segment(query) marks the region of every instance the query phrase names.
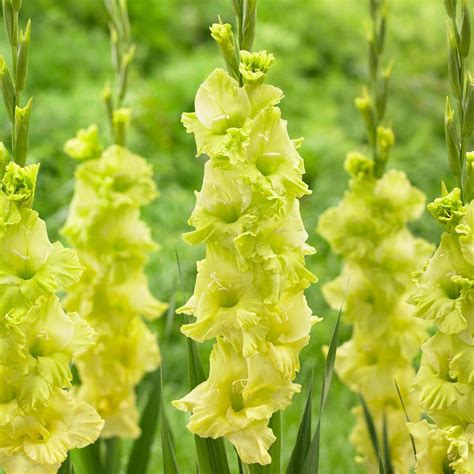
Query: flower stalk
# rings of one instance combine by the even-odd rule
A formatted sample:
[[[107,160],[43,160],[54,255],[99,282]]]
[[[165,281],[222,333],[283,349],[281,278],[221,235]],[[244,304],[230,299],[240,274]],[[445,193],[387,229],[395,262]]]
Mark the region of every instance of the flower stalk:
[[[0,56],[0,70],[2,93],[7,112],[11,125],[12,154],[14,161],[21,166],[25,165],[28,149],[28,131],[31,112],[32,99],[30,98],[26,106],[21,108],[21,93],[25,89],[28,71],[29,51],[31,35],[31,21],[29,20],[24,31],[19,29],[19,12],[22,4],[11,0],[2,0],[4,26],[11,49],[12,69],[9,68],[4,58]]]
[[[252,44],[255,26],[255,2],[236,2],[238,39],[234,41],[231,26],[222,22],[212,25],[211,33],[221,48],[230,73],[217,68],[200,87],[195,98],[195,112],[183,114],[182,121],[188,132],[194,134],[198,155],[205,154],[210,158],[205,165],[203,185],[188,223],[196,229],[185,234],[184,239],[192,245],[206,243],[206,258],[198,263],[198,273],[193,297],[177,311],[195,317],[180,330],[188,337],[198,342],[215,340],[211,354],[209,377],[183,398],[172,403],[176,408],[192,413],[187,429],[203,438],[225,438],[234,445],[243,464],[250,464],[253,471],[272,462],[269,450],[276,439],[269,422],[277,423],[277,412],[286,408],[301,387],[293,382],[299,367],[299,352],[308,343],[311,326],[316,320],[306,302],[304,290],[317,279],[305,267],[304,257],[315,252],[306,242],[307,238],[299,210],[299,199],[311,192],[303,181],[304,162],[297,150],[302,141],[290,139],[278,105],[283,96],[282,91],[264,82],[274,59],[273,54],[239,50],[238,81],[234,47]]]
[[[97,439],[104,423],[90,404],[75,401],[69,391],[72,382],[71,363],[95,343],[95,332],[76,312],[65,312],[57,295],[79,280],[82,270],[75,252],[62,246],[59,242],[51,243],[48,237],[45,223],[33,208],[39,164],[27,165],[29,121],[31,112],[31,98],[25,107],[20,107],[20,94],[26,84],[31,24],[30,20],[24,32],[18,33],[18,23],[21,1],[3,0],[4,24],[13,55],[11,71],[2,57],[0,70],[3,96],[12,128],[12,151],[11,155],[4,144],[0,143],[0,433],[0,466],[9,474],[20,474],[27,472],[56,473],[71,450],[89,445]]]
[[[367,129],[369,153],[352,152],[347,155],[344,168],[350,177],[349,187],[339,205],[329,209],[320,217],[317,230],[329,243],[334,253],[343,257],[344,264],[342,272],[337,278],[323,287],[323,293],[330,306],[337,310],[343,304],[345,321],[353,326],[352,339],[339,348],[336,363],[336,370],[340,378],[355,392],[361,395],[373,419],[374,430],[368,430],[362,407],[353,408],[357,423],[350,437],[358,453],[357,460],[366,464],[370,472],[378,472],[379,462],[373,448],[376,430],[376,446],[385,446],[385,455],[391,462],[396,473],[407,473],[411,464],[411,446],[403,408],[400,404],[394,380],[398,383],[410,419],[419,419],[422,410],[409,389],[415,375],[412,362],[426,336],[426,324],[413,318],[413,309],[406,302],[413,285],[410,279],[411,272],[417,270],[431,254],[433,248],[425,240],[414,238],[406,225],[415,220],[423,213],[425,199],[423,194],[412,186],[403,172],[395,170],[384,171],[395,141],[393,130],[385,124],[391,66],[382,70],[381,66],[385,41],[388,7],[388,1],[370,0],[371,21],[367,36],[369,47],[369,83],[356,103]],[[350,283],[344,299],[345,288],[349,279]]]
[[[164,312],[166,305],[158,301],[150,292],[145,271],[150,252],[158,250],[158,245],[152,240],[150,228],[141,220],[141,209],[158,196],[151,166],[142,158],[123,146],[130,117],[130,109],[121,107],[126,88],[126,79],[133,49],[130,45],[130,25],[125,1],[106,0],[105,4],[110,15],[111,36],[116,68],[120,79],[114,94],[108,87],[114,129],[117,133],[114,144],[104,149],[97,125],[78,131],[77,136],[66,143],[64,152],[81,162],[76,171],[76,185],[69,216],[62,232],[78,252],[79,258],[85,269],[82,279],[71,288],[65,302],[67,308],[79,311],[98,333],[97,344],[84,354],[77,362],[81,385],[78,391],[78,397],[94,405],[105,420],[102,438],[137,438],[140,433],[135,396],[136,387],[146,373],[154,370],[159,366],[161,358],[155,335],[150,330],[145,321],[154,320]],[[117,451],[119,443],[115,440],[107,443],[110,450]]]
[[[103,94],[103,99],[105,104],[114,142],[118,145],[125,146],[126,142],[126,134],[130,119],[130,109],[124,107],[124,102],[127,91],[129,71],[135,55],[135,46],[132,41],[131,35],[131,31],[127,0],[104,0],[105,5],[109,16],[109,23],[112,63],[114,71],[114,76],[113,86],[106,84]]]
[[[473,248],[474,230],[474,184],[472,139],[474,115],[473,108],[472,78],[466,67],[466,61],[469,56],[471,39],[469,2],[463,1],[459,6],[455,0],[445,0],[448,19],[449,77],[450,94],[457,106],[452,110],[448,96],[445,119],[447,151],[452,172],[459,185],[449,192],[443,182],[441,196],[428,206],[429,211],[444,229],[438,249],[420,272],[415,273],[416,287],[410,299],[418,317],[436,324],[436,332],[422,347],[422,359],[414,384],[421,400],[422,406],[429,418],[409,425],[417,447],[417,472],[464,474],[473,470],[474,462],[474,447],[471,428],[474,422],[472,411],[474,395],[474,285],[474,252]]]

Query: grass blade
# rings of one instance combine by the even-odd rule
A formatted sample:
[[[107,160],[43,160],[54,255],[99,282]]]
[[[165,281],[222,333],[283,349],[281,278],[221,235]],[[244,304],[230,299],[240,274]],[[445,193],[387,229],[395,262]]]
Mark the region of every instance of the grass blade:
[[[176,453],[174,439],[170,428],[168,422],[164,406],[163,397],[160,397],[161,430],[162,451],[163,457],[163,462],[164,474],[178,474],[180,472],[176,457]],[[160,380],[160,393],[161,391],[161,386],[162,382]],[[138,473],[142,471],[134,471]]]
[[[311,444],[311,425],[312,403],[312,395],[313,375],[312,375],[304,412],[299,428],[296,440],[286,472],[288,474],[299,474],[302,470],[307,454]]]
[[[403,398],[400,390],[396,380],[394,380],[394,381],[396,388],[401,404],[402,408],[404,412],[407,423],[411,422],[405,406]],[[416,462],[416,458],[417,454],[416,446],[414,438],[410,432],[410,438],[415,459]]]
[[[380,474],[385,474],[385,471],[382,459],[378,438],[376,427],[371,413],[369,408],[361,394],[359,394],[359,397],[363,412],[366,424],[369,434],[374,451],[379,464],[379,470]]]
[[[169,341],[173,328],[173,321],[175,313],[176,307],[176,291],[174,291],[171,297],[166,315],[166,320],[163,342],[165,342]]]
[[[105,467],[104,474],[119,474],[121,465],[121,440],[118,438],[113,438],[105,440]]]
[[[230,471],[224,444],[222,439],[201,438],[198,436],[194,436],[200,474],[212,474],[216,473],[223,474],[230,474]],[[187,349],[189,388],[191,391],[198,385],[206,380],[206,376],[198,351],[195,341],[186,337]],[[183,303],[185,299],[184,285],[182,275],[181,265],[178,252],[176,250],[176,257],[180,282],[182,291]],[[188,315],[185,321],[190,322]]]
[[[129,458],[127,469],[127,474],[134,474],[138,472],[145,474],[148,468],[151,450],[155,434],[160,412],[161,392],[161,369],[157,369],[152,375],[152,386],[147,403],[143,411],[140,421],[141,436],[134,442]]]
[[[390,445],[389,440],[388,427],[386,415],[384,412],[383,419],[383,436],[384,458],[384,465],[386,474],[393,474],[394,472],[392,464]]]
[[[320,446],[320,440],[321,422],[322,416],[329,392],[332,381],[339,337],[339,332],[342,310],[342,305],[333,331],[325,363],[321,397],[318,417],[316,429],[302,469],[301,474],[317,474],[319,470]]]

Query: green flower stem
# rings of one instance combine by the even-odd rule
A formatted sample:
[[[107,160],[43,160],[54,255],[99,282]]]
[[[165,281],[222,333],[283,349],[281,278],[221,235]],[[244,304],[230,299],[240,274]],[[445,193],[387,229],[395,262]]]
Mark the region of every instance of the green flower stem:
[[[464,0],[459,11],[454,6],[453,10],[447,6],[448,22],[449,72],[450,95],[454,98],[456,105],[455,110],[451,110],[450,99],[447,99],[445,122],[448,153],[451,169],[456,178],[461,194],[464,203],[469,203],[474,196],[474,181],[468,165],[466,153],[470,151],[469,147],[474,127],[474,82],[467,69],[467,60],[469,56],[471,45],[471,14],[468,0]]]
[[[454,0],[444,0],[448,17],[449,79],[450,95],[455,98],[456,108],[452,108],[448,97],[446,106],[445,125],[447,149],[451,170],[459,185],[449,192],[443,182],[441,196],[427,206],[432,215],[444,228],[439,245],[433,256],[415,276],[416,288],[408,301],[415,306],[415,316],[435,324],[436,330],[430,339],[423,344],[421,362],[412,387],[418,392],[421,405],[427,416],[425,420],[417,423],[409,423],[410,431],[416,443],[416,472],[441,472],[458,473],[471,472],[474,464],[474,446],[469,442],[472,414],[470,394],[474,393],[473,344],[474,315],[472,308],[474,293],[474,250],[472,245],[474,233],[473,169],[472,134],[474,122],[474,100],[472,79],[467,69],[471,38],[470,14],[468,0],[460,4]]]
[[[127,91],[129,68],[133,60],[135,53],[135,46],[132,42],[127,0],[104,0],[105,5],[109,16],[109,24],[114,75],[113,87],[112,89],[108,83],[104,89],[103,99],[105,103],[114,141],[114,143],[123,146],[126,144],[126,134],[128,122],[128,116],[125,122],[123,120],[124,103]]]
[[[385,44],[388,7],[388,0],[370,0],[370,10],[371,20],[366,32],[368,44],[369,56],[368,68],[369,78],[368,84],[363,90],[362,96],[356,99],[356,106],[360,111],[365,123],[369,140],[370,153],[374,162],[374,174],[377,179],[382,177],[388,160],[391,147],[394,143],[387,142],[387,133],[393,135],[391,129],[383,127],[385,120],[390,79],[392,66],[382,67],[382,61]]]
[[[11,133],[12,155],[15,162],[21,166],[25,166],[29,142],[28,132],[31,110],[31,98],[26,107],[21,108],[21,93],[25,87],[27,78],[29,49],[31,30],[31,20],[28,21],[25,33],[19,29],[19,13],[21,6],[21,2],[9,0],[3,0],[2,5],[5,31],[10,45],[12,65],[11,72],[4,59],[0,58],[2,64],[1,71],[2,94],[11,124]]]

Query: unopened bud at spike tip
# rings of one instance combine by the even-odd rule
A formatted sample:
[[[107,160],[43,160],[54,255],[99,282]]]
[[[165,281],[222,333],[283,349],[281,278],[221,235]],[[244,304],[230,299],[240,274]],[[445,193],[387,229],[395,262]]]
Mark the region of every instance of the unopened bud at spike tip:
[[[235,47],[235,40],[232,31],[232,26],[227,23],[225,25],[219,17],[219,23],[214,23],[210,28],[212,38],[217,42],[225,61],[228,71],[235,79],[239,79],[239,61],[238,52]]]
[[[11,122],[13,122],[15,114],[16,97],[15,86],[8,67],[4,60],[0,55],[0,76],[2,92],[3,97],[7,112]]]
[[[16,107],[15,112],[16,129],[15,148],[15,160],[20,166],[24,166],[27,158],[29,141],[29,125],[33,101],[30,99],[25,107]]]
[[[20,37],[20,43],[19,47],[18,56],[16,76],[16,83],[17,91],[19,92],[23,91],[26,85],[27,76],[28,72],[29,52],[31,32],[31,20],[29,20],[26,28],[25,33],[21,32]]]
[[[445,120],[445,136],[447,149],[450,168],[453,174],[458,178],[461,174],[461,168],[459,144],[454,118],[454,112],[451,107],[448,97],[446,101]]]
[[[3,13],[5,29],[6,31],[8,40],[10,45],[15,45],[17,41],[17,31],[16,26],[17,22],[14,21],[15,13],[13,7],[12,0],[3,0],[2,4],[3,8]]]

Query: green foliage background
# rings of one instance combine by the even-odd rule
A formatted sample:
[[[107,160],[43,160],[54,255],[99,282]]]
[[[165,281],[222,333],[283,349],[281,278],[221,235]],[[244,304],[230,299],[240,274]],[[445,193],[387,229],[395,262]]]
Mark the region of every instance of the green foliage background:
[[[321,379],[323,363],[321,347],[328,343],[335,316],[326,306],[321,295],[321,284],[335,276],[339,269],[339,261],[328,253],[327,245],[314,232],[317,219],[324,209],[337,203],[347,183],[342,167],[345,154],[365,141],[364,128],[352,102],[365,80],[366,52],[363,24],[368,15],[367,2],[357,0],[260,0],[256,48],[273,51],[278,59],[268,79],[284,90],[286,96],[282,108],[293,137],[305,136],[302,153],[306,160],[307,180],[315,193],[304,200],[302,208],[311,243],[318,248],[318,254],[308,259],[308,264],[321,280],[306,293],[315,313],[327,319],[313,328],[311,344],[302,352],[303,368],[299,378],[305,388],[284,415],[284,459],[288,459],[301,414],[310,371],[314,367],[317,381]],[[191,293],[195,274],[195,261],[202,257],[203,248],[190,248],[179,239],[194,204],[193,191],[200,188],[204,158],[196,159],[193,138],[186,134],[180,123],[180,112],[193,110],[193,97],[199,85],[214,67],[223,65],[217,48],[208,34],[208,26],[220,15],[226,20],[233,20],[229,0],[131,0],[130,7],[134,34],[138,47],[137,63],[131,77],[129,101],[134,103],[134,127],[130,147],[153,162],[161,197],[145,211],[145,217],[163,250],[152,257],[148,270],[154,292],[161,300],[181,303],[175,254],[178,250],[182,263],[187,297]],[[29,14],[33,20],[29,89],[35,100],[31,129],[31,161],[42,161],[36,206],[48,223],[51,237],[58,238],[58,230],[64,221],[72,195],[74,163],[62,153],[62,144],[80,128],[95,122],[101,126],[104,139],[109,140],[105,114],[100,99],[101,89],[111,73],[105,11],[100,0],[37,0],[24,3],[23,19]],[[438,192],[440,179],[450,180],[444,149],[443,115],[444,99],[447,92],[447,65],[443,1],[393,0],[389,26],[387,56],[395,59],[392,93],[388,114],[393,120],[398,142],[389,167],[402,168],[431,201]],[[356,403],[354,396],[336,380],[333,386],[323,424],[321,473],[362,473],[353,458],[354,454],[347,438],[352,426],[350,407]],[[157,324],[162,346],[167,401],[184,394],[187,388],[185,340],[178,330],[181,321],[177,316],[166,329],[166,317]],[[193,441],[185,428],[186,416],[169,407],[170,422],[176,438],[178,461],[183,473],[194,472]],[[426,214],[415,227],[415,232],[432,241],[437,241],[440,230]],[[152,473],[162,472],[158,438],[154,448]],[[8,136],[7,120],[3,113],[0,129],[3,137]],[[349,329],[345,328],[341,336],[349,338]],[[209,348],[203,347],[203,357]]]

